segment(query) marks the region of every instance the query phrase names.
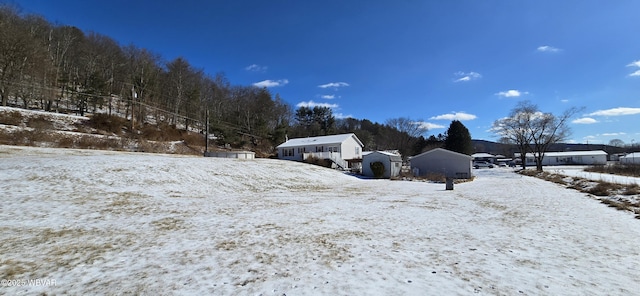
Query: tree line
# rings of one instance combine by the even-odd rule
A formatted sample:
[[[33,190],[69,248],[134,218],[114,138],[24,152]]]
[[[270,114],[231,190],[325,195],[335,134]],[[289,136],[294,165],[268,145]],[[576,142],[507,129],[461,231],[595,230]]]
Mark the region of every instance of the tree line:
[[[424,137],[427,130],[415,120],[402,117],[387,120],[384,124],[352,118],[337,119],[327,107],[300,107],[295,110],[277,94],[273,95],[268,89],[252,86],[232,85],[223,74],[209,75],[204,70],[193,66],[183,56],[167,62],[150,50],[132,45],[122,46],[112,38],[95,32],[86,33],[73,26],[55,25],[38,15],[21,15],[17,8],[9,5],[0,5],[0,98],[2,106],[10,106],[64,113],[104,113],[129,119],[131,131],[146,125],[167,125],[202,132],[209,122],[209,131],[217,137],[220,144],[230,144],[237,147],[247,147],[268,152],[287,138],[303,137],[354,132],[369,150],[398,150],[406,157],[432,148],[444,146],[446,135]]]

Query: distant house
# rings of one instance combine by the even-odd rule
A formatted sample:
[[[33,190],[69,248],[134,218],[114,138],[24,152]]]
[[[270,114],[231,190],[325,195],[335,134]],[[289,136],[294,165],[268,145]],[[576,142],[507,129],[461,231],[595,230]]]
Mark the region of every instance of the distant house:
[[[633,152],[635,153],[630,153],[626,155],[619,158],[620,163],[627,164],[640,164],[640,152]]]
[[[555,152],[545,152],[542,161],[542,166],[553,165],[591,165],[606,164],[607,160],[607,152],[600,150],[593,151],[577,151]],[[526,164],[531,166],[536,165],[534,154],[530,153],[526,153]],[[519,159],[520,157],[520,153],[516,153],[514,158]]]
[[[354,133],[344,134],[314,137],[290,139],[276,147],[278,152],[278,159],[302,161],[308,158],[313,157],[321,159],[328,159],[341,168],[346,169],[350,167],[349,162],[360,162],[362,158],[362,153],[364,146]]]
[[[362,161],[362,175],[370,177],[374,177],[374,174],[371,168],[371,164],[375,162],[381,162],[384,166],[385,170],[382,178],[389,178],[399,176],[402,168],[402,157],[398,154],[393,153],[384,151],[374,151],[364,154]]]
[[[472,177],[471,171],[473,158],[471,156],[440,148],[437,148],[418,155],[414,156],[409,159],[411,169],[415,176],[424,176],[433,173],[438,174],[442,174],[446,177],[461,179],[467,179]]]

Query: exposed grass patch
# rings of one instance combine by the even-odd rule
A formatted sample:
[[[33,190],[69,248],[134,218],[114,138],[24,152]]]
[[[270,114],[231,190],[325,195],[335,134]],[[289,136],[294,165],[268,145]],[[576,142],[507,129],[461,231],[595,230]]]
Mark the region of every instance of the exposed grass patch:
[[[587,192],[597,196],[608,196],[613,195],[614,192],[619,190],[624,186],[620,185],[606,182],[598,182],[596,185],[587,190]]]
[[[150,223],[155,226],[157,230],[166,232],[169,231],[174,231],[181,230],[185,228],[184,221],[182,220],[171,217],[167,217],[154,221]]]
[[[623,192],[621,193],[624,195],[640,195],[640,185],[634,184],[632,185],[626,186]]]
[[[3,279],[14,279],[35,269],[36,269],[38,264],[29,261],[8,259],[6,260],[0,260],[0,277]]]

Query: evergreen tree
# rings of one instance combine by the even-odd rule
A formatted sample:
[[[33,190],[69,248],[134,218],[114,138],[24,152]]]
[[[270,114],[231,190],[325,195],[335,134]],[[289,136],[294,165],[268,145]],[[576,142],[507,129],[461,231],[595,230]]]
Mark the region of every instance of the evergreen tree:
[[[458,120],[451,121],[451,123],[447,131],[447,135],[444,146],[445,149],[469,155],[473,154],[473,147],[471,137],[468,129]]]

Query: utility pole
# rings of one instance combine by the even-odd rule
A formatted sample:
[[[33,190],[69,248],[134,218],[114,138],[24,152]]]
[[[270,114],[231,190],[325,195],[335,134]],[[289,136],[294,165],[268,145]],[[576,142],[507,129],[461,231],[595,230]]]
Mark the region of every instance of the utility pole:
[[[207,107],[205,115],[206,124],[205,137],[205,150],[204,154],[205,158],[207,156],[209,141],[209,110]]]

